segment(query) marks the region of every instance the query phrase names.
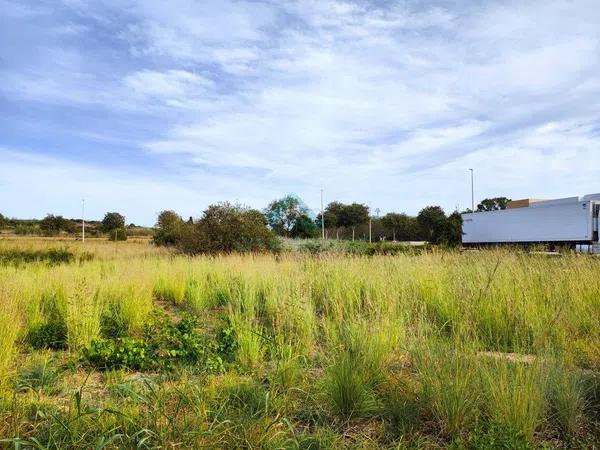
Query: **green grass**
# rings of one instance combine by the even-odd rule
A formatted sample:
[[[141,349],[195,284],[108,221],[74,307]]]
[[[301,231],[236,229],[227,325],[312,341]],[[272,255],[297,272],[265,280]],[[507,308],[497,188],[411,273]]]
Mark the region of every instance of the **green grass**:
[[[0,251],[49,253],[60,248],[77,256],[56,265],[38,257],[19,264],[0,264],[0,434],[8,447],[47,448],[394,448],[452,448],[598,447],[599,443],[600,315],[600,260],[579,254],[553,258],[502,250],[467,253],[430,248],[390,255],[333,252],[291,251],[277,256],[239,255],[187,258],[141,243],[56,243],[52,241],[0,241]],[[82,261],[85,251],[94,256]]]

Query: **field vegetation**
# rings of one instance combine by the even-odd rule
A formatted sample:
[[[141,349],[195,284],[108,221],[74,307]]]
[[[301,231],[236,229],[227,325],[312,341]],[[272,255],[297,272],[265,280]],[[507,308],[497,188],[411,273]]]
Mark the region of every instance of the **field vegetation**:
[[[290,251],[286,245],[276,254],[232,254],[188,257],[144,242],[58,242],[29,240],[0,240],[0,437],[5,448],[287,448],[291,449],[358,448],[596,448],[600,443],[600,259],[584,255],[545,256],[505,250],[466,252],[425,247],[418,251],[343,251],[310,241]]]

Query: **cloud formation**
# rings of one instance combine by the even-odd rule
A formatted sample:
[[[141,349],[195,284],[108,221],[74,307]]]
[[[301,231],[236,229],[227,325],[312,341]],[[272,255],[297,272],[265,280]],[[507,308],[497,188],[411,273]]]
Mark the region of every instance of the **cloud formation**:
[[[34,216],[49,212],[36,198],[40,190],[55,213],[66,213],[78,199],[96,192],[123,192],[122,210],[134,221],[152,224],[155,212],[165,207],[184,208],[183,214],[198,214],[210,201],[237,200],[259,207],[287,192],[295,192],[316,208],[321,186],[329,199],[366,202],[384,211],[397,210],[414,213],[427,204],[440,204],[449,210],[470,204],[468,167],[477,170],[477,196],[544,197],[576,195],[600,190],[594,181],[600,161],[600,12],[594,0],[511,2],[363,2],[326,0],[252,1],[64,0],[60,2],[0,2],[0,113],[6,117],[0,137],[0,180],[8,196],[1,201],[7,214]],[[51,182],[50,172],[36,175],[50,184],[35,191],[28,182],[29,157],[46,161],[57,173],[66,168],[85,171],[85,179]],[[144,211],[134,199],[151,185],[157,194],[143,201]],[[99,194],[95,213],[115,208]]]

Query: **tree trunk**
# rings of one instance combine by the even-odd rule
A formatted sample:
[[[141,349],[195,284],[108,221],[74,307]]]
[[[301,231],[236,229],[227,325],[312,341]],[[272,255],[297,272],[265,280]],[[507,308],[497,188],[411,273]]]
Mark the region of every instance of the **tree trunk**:
[[[395,227],[393,230],[393,241],[396,242]]]
[[[355,227],[352,227],[352,241],[356,240],[355,239]]]

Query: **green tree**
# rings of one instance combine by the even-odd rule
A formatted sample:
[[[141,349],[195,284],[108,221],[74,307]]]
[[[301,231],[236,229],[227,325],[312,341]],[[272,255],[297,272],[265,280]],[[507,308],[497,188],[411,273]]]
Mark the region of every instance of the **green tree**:
[[[368,206],[361,204],[353,203],[349,205],[343,205],[341,211],[338,216],[339,225],[346,227],[350,227],[352,230],[352,240],[354,240],[355,234],[355,230],[356,226],[367,223],[369,219],[369,210]]]
[[[69,224],[68,220],[61,216],[56,216],[51,214],[47,214],[39,223],[40,229],[44,235],[50,236],[59,234],[62,231],[69,231]]]
[[[161,246],[176,245],[180,239],[183,229],[185,225],[182,218],[178,214],[171,210],[165,210],[158,214],[156,225],[157,229],[154,236],[154,244]]]
[[[112,232],[116,229],[125,228],[125,217],[117,212],[107,212],[104,217],[101,224],[101,228],[103,232],[108,233]]]
[[[340,219],[341,213],[345,205],[339,202],[331,202],[326,207],[323,214],[324,218],[324,225],[326,229],[335,229],[337,234],[337,231],[340,226]],[[320,213],[316,217],[316,223],[320,229],[323,220]]]
[[[511,200],[505,197],[493,197],[495,198],[484,199],[478,204],[477,209],[478,212],[500,210],[506,209],[508,204]]]
[[[4,215],[0,213],[0,228],[4,228],[8,225],[8,221]]]
[[[179,246],[181,250],[189,254],[204,253],[260,252],[278,250],[279,242],[276,237],[268,228],[265,216],[259,211],[241,206],[228,203],[221,203],[208,207],[204,212],[202,218],[192,225],[185,228]]]
[[[417,220],[422,232],[424,238],[431,243],[439,243],[443,233],[444,225],[445,227],[446,216],[442,208],[438,206],[429,206],[422,209],[417,216]]]
[[[297,220],[304,215],[308,215],[308,210],[297,196],[288,195],[280,199],[272,201],[265,210],[265,216],[269,225],[274,232],[280,235],[287,236],[291,236],[292,232]]]
[[[462,242],[462,230],[463,220],[461,215],[458,211],[454,211],[450,216],[446,218],[442,234],[440,241],[447,245],[454,246],[459,246]]]
[[[291,236],[301,238],[316,238],[319,234],[319,229],[316,223],[307,215],[307,214],[303,214],[296,219],[294,226],[291,231]]]
[[[396,239],[405,240],[418,240],[418,224],[415,218],[403,213],[389,213],[381,218],[383,226],[389,230],[392,230],[392,237],[395,242]]]

